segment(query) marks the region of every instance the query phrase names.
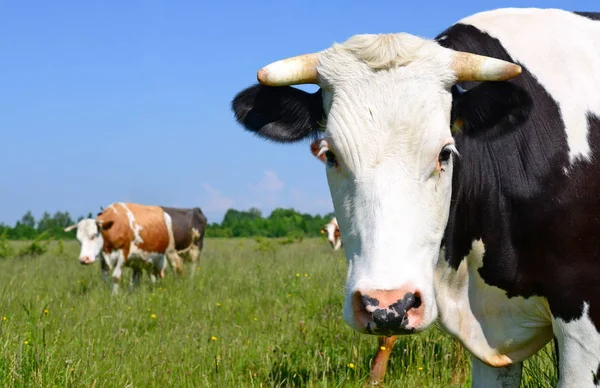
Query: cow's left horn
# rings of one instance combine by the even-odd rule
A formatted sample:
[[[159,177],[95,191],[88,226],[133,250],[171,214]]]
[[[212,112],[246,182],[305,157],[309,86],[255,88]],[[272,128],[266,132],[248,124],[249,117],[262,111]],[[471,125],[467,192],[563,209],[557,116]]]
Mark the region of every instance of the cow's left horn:
[[[493,58],[465,52],[455,52],[453,58],[451,66],[457,77],[457,81],[501,81],[513,78],[521,74],[522,69],[519,65],[509,62]]]
[[[318,53],[311,53],[284,59],[272,63],[262,68],[258,71],[257,78],[260,83],[267,86],[286,86],[300,84],[316,84],[318,79],[317,71],[316,67],[318,62]]]

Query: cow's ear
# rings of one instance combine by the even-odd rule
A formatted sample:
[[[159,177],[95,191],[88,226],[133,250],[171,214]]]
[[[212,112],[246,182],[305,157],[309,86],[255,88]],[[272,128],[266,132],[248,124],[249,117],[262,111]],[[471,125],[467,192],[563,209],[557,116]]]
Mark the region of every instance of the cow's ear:
[[[115,221],[107,221],[100,224],[101,229],[105,231],[110,229],[113,226],[114,222]]]
[[[455,134],[462,133],[468,136],[501,136],[517,128],[528,118],[532,105],[532,99],[524,89],[510,82],[484,82],[466,91],[455,85],[452,90],[453,97],[452,112],[452,130]]]
[[[237,121],[246,129],[264,138],[281,143],[294,142],[304,139],[311,135],[318,133],[319,121],[324,117],[321,89],[314,93],[310,93],[289,86],[277,87],[271,87],[257,84],[238,93],[233,100],[231,106]]]
[[[310,148],[311,148],[311,152],[316,158],[320,160],[324,163],[326,163],[326,157],[324,152],[320,155],[317,154],[320,152],[320,144],[323,139],[321,138],[312,142]]]

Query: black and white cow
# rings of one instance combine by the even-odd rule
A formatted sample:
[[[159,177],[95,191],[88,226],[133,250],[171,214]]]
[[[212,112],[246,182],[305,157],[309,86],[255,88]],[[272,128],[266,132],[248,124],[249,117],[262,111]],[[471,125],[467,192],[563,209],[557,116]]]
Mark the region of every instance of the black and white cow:
[[[437,320],[473,354],[473,386],[497,387],[520,382],[522,362],[555,337],[558,346],[560,387],[593,387],[600,381],[600,83],[600,13],[577,13],[552,9],[501,9],[468,16],[430,40],[406,34],[358,35],[318,53],[278,61],[258,71],[259,84],[240,92],[231,103],[237,119],[247,130],[280,143],[324,136],[319,152],[327,158],[327,178],[348,261],[344,317],[347,323],[361,333],[394,335],[423,331]],[[320,90],[311,94],[289,86],[302,83],[320,85]]]

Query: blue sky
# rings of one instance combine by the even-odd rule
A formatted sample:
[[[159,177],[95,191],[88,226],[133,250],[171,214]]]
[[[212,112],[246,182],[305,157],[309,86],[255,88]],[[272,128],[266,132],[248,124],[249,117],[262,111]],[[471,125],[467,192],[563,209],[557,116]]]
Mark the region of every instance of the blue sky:
[[[0,222],[12,224],[30,209],[37,218],[45,211],[69,210],[74,216],[94,212],[115,200],[183,207],[201,206],[211,221],[220,222],[227,207],[246,209],[255,205],[268,214],[274,207],[293,207],[303,212],[322,213],[333,210],[322,165],[311,156],[306,142],[291,146],[270,144],[242,130],[233,119],[229,103],[237,92],[255,82],[257,70],[266,63],[289,56],[320,50],[358,33],[406,32],[430,38],[464,16],[487,9],[511,6],[557,7],[572,10],[600,11],[597,0],[497,1],[296,1],[182,1],[162,0],[130,1],[22,1],[0,3],[0,166]]]

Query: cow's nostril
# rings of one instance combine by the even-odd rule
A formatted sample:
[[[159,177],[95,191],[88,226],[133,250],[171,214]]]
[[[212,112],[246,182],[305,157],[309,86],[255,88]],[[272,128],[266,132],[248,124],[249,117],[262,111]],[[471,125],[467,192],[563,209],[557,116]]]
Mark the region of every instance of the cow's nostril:
[[[422,303],[420,294],[418,293],[420,292],[416,292],[414,295],[415,301],[412,307],[413,308],[418,308],[420,307]]]

